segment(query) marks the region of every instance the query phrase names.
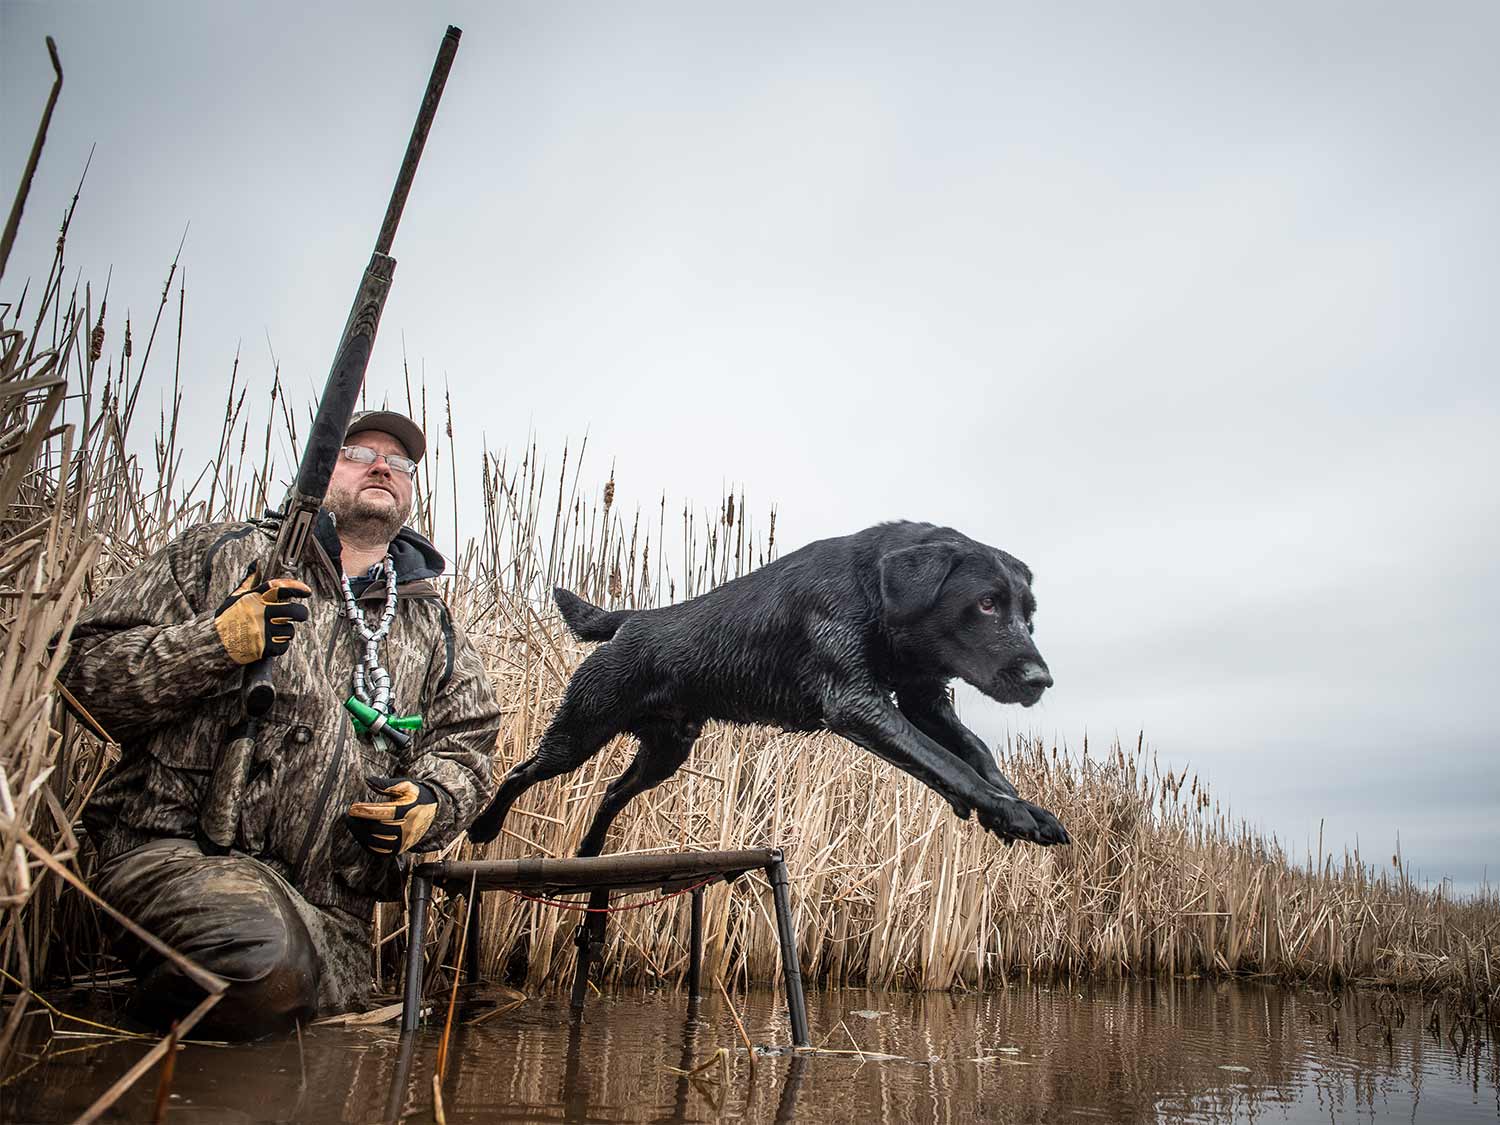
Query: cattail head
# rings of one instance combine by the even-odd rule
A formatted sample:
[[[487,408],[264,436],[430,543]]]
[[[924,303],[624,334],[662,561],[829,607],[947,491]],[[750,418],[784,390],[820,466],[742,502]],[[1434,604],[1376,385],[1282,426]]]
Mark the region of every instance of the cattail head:
[[[725,523],[726,527],[733,528],[735,517],[735,502],[733,493],[730,493],[726,506],[725,517]]]
[[[103,326],[107,308],[107,300],[101,303],[97,321],[90,335],[89,362],[94,363],[101,359],[104,339],[104,330]]]
[[[132,343],[130,322],[127,317],[124,334],[123,354],[128,360],[132,355]]]
[[[612,471],[604,489],[603,501],[606,512],[612,505],[615,493],[615,484],[613,472]]]
[[[621,572],[617,561],[611,571],[608,583],[608,591],[611,598],[618,599],[622,594],[623,590]]]

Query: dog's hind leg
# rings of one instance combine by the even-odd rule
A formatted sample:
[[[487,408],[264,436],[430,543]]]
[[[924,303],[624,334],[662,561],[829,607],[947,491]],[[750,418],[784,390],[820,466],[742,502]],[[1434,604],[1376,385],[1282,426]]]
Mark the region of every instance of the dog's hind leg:
[[[584,764],[612,737],[624,730],[629,722],[621,689],[623,680],[610,646],[603,646],[583,662],[570,681],[558,710],[546,730],[534,754],[506,773],[492,802],[468,828],[469,839],[475,843],[486,843],[498,836],[505,817],[516,800],[535,784],[555,778]]]
[[[637,726],[635,732],[640,740],[640,748],[628,768],[608,786],[599,808],[578,850],[578,856],[596,856],[601,854],[611,823],[634,797],[662,783],[685,763],[702,727],[696,720],[661,718],[652,719]]]

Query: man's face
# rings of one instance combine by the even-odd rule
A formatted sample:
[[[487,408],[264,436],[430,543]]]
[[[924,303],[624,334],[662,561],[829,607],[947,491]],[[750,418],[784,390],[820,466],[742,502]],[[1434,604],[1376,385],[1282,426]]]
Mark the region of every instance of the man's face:
[[[339,456],[330,482],[326,503],[343,527],[368,521],[373,524],[389,526],[391,537],[405,523],[411,512],[413,489],[412,476],[392,470],[383,459],[384,455],[410,456],[398,440],[386,432],[373,430],[359,433],[346,440],[349,446],[362,446],[383,455],[372,464],[364,465]]]

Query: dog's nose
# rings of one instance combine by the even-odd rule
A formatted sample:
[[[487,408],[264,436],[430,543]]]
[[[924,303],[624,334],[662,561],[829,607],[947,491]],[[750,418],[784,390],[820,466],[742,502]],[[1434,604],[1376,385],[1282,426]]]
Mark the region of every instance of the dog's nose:
[[[1050,688],[1053,684],[1053,679],[1045,666],[1036,662],[1027,662],[1020,670],[1019,677],[1022,683],[1030,688],[1043,689]]]

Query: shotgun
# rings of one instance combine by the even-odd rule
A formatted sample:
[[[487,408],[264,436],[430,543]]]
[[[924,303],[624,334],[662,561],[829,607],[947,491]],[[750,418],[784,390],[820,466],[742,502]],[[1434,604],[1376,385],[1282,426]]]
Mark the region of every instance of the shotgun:
[[[461,29],[449,25],[442,40],[372,254],[358,288],[313,423],[304,446],[295,482],[283,506],[272,551],[259,571],[264,580],[287,576],[301,564],[359,397],[382,311],[397,264],[389,251],[459,43]],[[220,752],[199,814],[200,830],[210,844],[227,851],[234,843],[260,721],[277,700],[268,657],[245,667],[241,691],[242,719],[229,730],[227,743]],[[387,736],[401,734],[387,729]]]

